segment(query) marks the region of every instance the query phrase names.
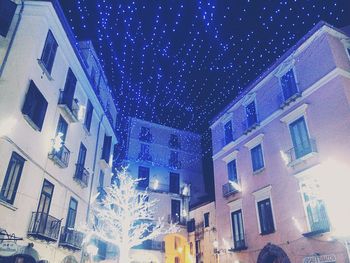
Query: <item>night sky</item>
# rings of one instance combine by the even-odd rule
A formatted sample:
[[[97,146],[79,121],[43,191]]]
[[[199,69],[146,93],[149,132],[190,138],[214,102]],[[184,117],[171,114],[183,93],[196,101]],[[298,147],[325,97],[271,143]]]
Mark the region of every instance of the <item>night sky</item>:
[[[208,160],[211,154],[208,122],[242,91],[245,87],[271,65],[279,57],[291,47],[319,21],[323,20],[337,27],[343,27],[350,24],[350,0],[300,0],[278,1],[259,0],[253,1],[229,0],[231,1],[157,0],[123,1],[113,0],[76,0],[72,1],[60,0],[62,6],[78,40],[91,39],[102,61],[111,87],[116,96],[116,103],[122,116],[133,116],[174,127],[202,133],[204,137],[204,157]]]

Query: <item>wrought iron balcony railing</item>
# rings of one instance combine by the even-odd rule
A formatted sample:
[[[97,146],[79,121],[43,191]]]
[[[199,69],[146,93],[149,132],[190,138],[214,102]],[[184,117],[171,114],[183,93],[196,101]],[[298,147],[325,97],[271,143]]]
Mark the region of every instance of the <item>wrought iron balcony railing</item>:
[[[311,204],[309,204],[306,208],[307,212],[308,210],[308,216],[310,229],[311,230],[307,233],[302,234],[306,237],[309,237],[321,234],[330,231],[330,227],[327,214],[325,208],[323,204],[318,203],[317,205],[316,203],[316,207],[311,208]]]
[[[240,239],[242,240],[234,240],[234,248],[230,249],[230,251],[235,252],[247,249],[247,247],[245,243],[245,239]]]
[[[86,187],[88,186],[89,178],[89,173],[85,167],[84,169],[84,165],[80,164],[76,164],[76,168],[74,176],[74,180],[78,182],[82,187]]]
[[[134,249],[138,249],[153,250],[160,251],[164,252],[165,250],[165,243],[164,241],[150,240],[146,240],[141,244],[137,246],[134,247]]]
[[[305,156],[312,153],[317,153],[317,147],[316,142],[314,139],[308,138],[308,139],[302,142],[298,145],[286,151],[285,153],[287,160],[286,159],[288,166],[289,166],[293,165],[297,160],[301,159]]]
[[[81,232],[63,226],[61,229],[61,231],[59,243],[60,246],[65,247],[69,249],[76,250],[80,250],[82,247],[82,243],[84,238],[84,234]]]
[[[168,215],[168,223],[173,223],[173,224],[177,223],[179,225],[185,225],[186,227],[187,223],[187,222],[186,218],[178,215],[170,215],[172,214]]]
[[[49,155],[48,155],[50,159],[54,161],[54,163],[58,165],[59,167],[64,168],[68,167],[69,164],[70,152],[66,146],[64,145],[62,145],[60,150],[58,151],[57,152],[54,148]]]
[[[169,167],[173,169],[180,169],[182,168],[181,161],[172,159],[169,159]]]
[[[28,231],[28,236],[31,236],[40,239],[48,241],[55,242],[58,240],[59,233],[61,225],[61,220],[58,219],[46,213],[40,212],[32,212],[31,222],[30,223]]]
[[[280,108],[283,108],[287,106],[291,103],[295,101],[300,97],[301,97],[301,93],[297,91],[294,91],[286,97],[283,92],[279,93],[277,96],[277,102]]]
[[[58,103],[59,107],[63,109],[70,120],[72,122],[78,122],[78,115],[79,109],[78,100],[73,98],[72,100],[69,95],[68,97],[64,90],[60,90],[60,95]]]
[[[260,124],[256,116],[255,118],[247,119],[246,120],[242,122],[243,133],[246,134],[257,128]]]
[[[152,162],[152,158],[151,154],[147,153],[140,152],[138,155],[138,160],[147,161]]]
[[[239,190],[235,188],[233,184],[229,182],[227,183],[225,183],[222,187],[223,197],[227,197],[236,193],[240,191]]]
[[[153,138],[152,134],[146,134],[140,133],[139,136],[139,140],[145,142],[151,143],[153,142]]]

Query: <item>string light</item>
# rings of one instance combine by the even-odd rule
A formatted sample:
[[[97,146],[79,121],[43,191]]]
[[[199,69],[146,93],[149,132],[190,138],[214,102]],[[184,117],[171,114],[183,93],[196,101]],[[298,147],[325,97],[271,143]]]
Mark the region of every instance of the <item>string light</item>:
[[[320,2],[315,0],[305,1],[219,1],[209,0],[187,1],[114,1],[100,0],[88,1],[84,0],[68,1],[61,2],[76,34],[82,38],[92,38],[105,70],[121,116],[132,116],[173,127],[203,133],[204,156],[211,155],[211,147],[208,121],[212,118],[241,92],[249,83],[255,79],[315,25],[321,19],[339,27],[350,24],[350,19],[345,12],[347,5],[346,1]],[[124,126],[119,126],[119,134],[127,134]]]

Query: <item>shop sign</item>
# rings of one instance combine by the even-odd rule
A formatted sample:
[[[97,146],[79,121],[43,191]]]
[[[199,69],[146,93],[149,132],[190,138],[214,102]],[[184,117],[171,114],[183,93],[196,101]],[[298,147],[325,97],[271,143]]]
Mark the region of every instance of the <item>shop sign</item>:
[[[303,261],[303,263],[335,263],[336,261],[336,256],[333,254],[329,254],[331,255],[323,255],[315,256],[305,257]]]
[[[3,256],[10,256],[16,253],[17,251],[17,244],[15,242],[11,241],[2,241],[0,244],[0,255]]]

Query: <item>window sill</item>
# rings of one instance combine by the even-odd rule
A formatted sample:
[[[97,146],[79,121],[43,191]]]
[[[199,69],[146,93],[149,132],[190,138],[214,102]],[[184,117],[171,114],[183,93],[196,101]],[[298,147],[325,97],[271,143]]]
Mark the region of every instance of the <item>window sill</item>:
[[[13,211],[16,211],[17,209],[17,207],[15,207],[12,205],[1,199],[0,200],[0,205],[1,205]]]
[[[264,236],[275,233],[275,230],[274,230],[270,232],[263,232],[259,234],[262,236]]]
[[[25,114],[23,114],[23,115],[25,119],[31,127],[35,130],[39,132],[41,131],[41,128],[40,128],[34,123],[29,115]]]
[[[265,167],[263,167],[255,171],[253,171],[253,175],[257,175],[263,172],[264,170],[265,172]]]
[[[289,163],[288,162],[288,167],[293,167],[313,157],[317,155],[317,152],[312,152],[310,153],[309,153]]]
[[[43,71],[43,72],[47,77],[50,81],[53,81],[54,80],[50,73],[48,72],[46,68],[41,59],[37,59],[39,65]]]
[[[330,232],[330,229],[328,228],[324,229],[321,229],[305,233],[301,234],[305,237],[311,237],[320,235],[324,233]]]

